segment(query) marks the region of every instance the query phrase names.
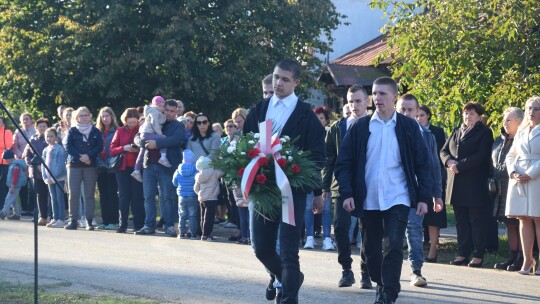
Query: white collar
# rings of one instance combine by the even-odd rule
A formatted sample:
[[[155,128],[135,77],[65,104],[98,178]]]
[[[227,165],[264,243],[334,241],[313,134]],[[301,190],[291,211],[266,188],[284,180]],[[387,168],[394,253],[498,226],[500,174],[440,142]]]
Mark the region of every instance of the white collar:
[[[282,99],[280,99],[275,95],[272,96],[270,100],[271,106],[274,107],[275,107],[278,101],[281,100],[285,106],[286,108],[290,108],[292,106],[297,102],[298,98],[293,90],[292,94],[288,95],[288,96]]]
[[[377,112],[375,111],[370,120],[370,122],[376,120],[384,124],[385,124],[390,121],[396,122],[397,113],[398,112],[394,110],[394,112],[390,120],[386,121],[386,122],[380,118]]]

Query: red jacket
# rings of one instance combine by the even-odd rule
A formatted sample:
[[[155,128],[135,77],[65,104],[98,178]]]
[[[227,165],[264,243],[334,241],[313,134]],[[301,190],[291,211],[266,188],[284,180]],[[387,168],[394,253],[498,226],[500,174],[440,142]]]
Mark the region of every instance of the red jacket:
[[[138,128],[134,128],[133,130],[130,130],[125,126],[122,127],[118,128],[112,140],[110,148],[110,155],[114,156],[118,155],[122,153],[124,154],[122,161],[122,163],[118,169],[119,170],[124,170],[128,167],[134,167],[137,158],[138,152],[125,152],[123,149],[124,145],[133,144],[134,142],[133,140],[138,131]]]

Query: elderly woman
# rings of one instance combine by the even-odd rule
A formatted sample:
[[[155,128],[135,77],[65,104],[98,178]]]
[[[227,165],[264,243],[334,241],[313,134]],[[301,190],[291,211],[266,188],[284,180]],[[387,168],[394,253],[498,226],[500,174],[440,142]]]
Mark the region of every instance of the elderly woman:
[[[445,205],[444,203],[441,212],[436,212],[432,207],[428,208],[428,213],[424,216],[423,223],[424,228],[427,227],[427,233],[424,235],[429,238],[430,247],[427,258],[425,256],[425,262],[432,263],[437,263],[437,248],[439,241],[439,234],[440,228],[447,228],[447,215]],[[419,106],[416,119],[423,127],[428,129],[434,135],[437,147],[437,151],[441,150],[446,140],[446,136],[443,129],[430,123],[432,112],[426,105],[421,105]],[[439,161],[441,168],[441,175],[442,181],[441,181],[443,192],[443,200],[444,198],[444,190],[446,186],[447,173],[443,164]]]
[[[471,267],[481,267],[486,247],[487,227],[491,211],[489,210],[490,200],[488,189],[488,181],[490,169],[490,156],[493,143],[492,131],[481,123],[481,119],[484,109],[478,102],[468,102],[463,109],[463,124],[454,130],[440,152],[441,160],[448,169],[448,175],[446,197],[446,201],[453,205],[455,214],[458,243],[458,255],[450,264],[455,265],[467,265]],[[473,258],[469,263],[468,259],[474,247]]]
[[[524,114],[522,110],[516,107],[510,107],[505,110],[503,116],[503,125],[500,136],[495,140],[492,150],[492,175],[496,185],[496,192],[494,196],[494,215],[498,221],[505,224],[507,230],[509,251],[508,259],[504,262],[495,264],[494,268],[502,270],[519,270],[522,265],[522,254],[520,250],[519,231],[519,221],[514,218],[509,218],[505,216],[506,200],[509,178],[505,161],[514,140],[517,130],[523,119]]]
[[[115,170],[116,182],[118,186],[119,204],[119,226],[117,230],[118,233],[126,233],[128,226],[128,221],[130,206],[133,217],[134,231],[140,230],[144,225],[144,221],[145,215],[143,190],[139,182],[130,177],[133,172],[139,149],[134,143],[134,138],[138,131],[139,112],[134,108],[127,108],[121,116],[121,120],[124,126],[117,129],[111,143],[109,152],[111,156],[115,156],[123,154],[122,164]]]
[[[118,230],[118,213],[119,207],[118,188],[115,175],[114,170],[110,169],[99,169],[97,182],[100,200],[102,223],[97,228],[101,230]],[[116,116],[110,107],[105,107],[99,110],[97,125],[96,125],[97,129],[101,131],[103,136],[103,150],[98,156],[103,160],[107,160],[111,158],[110,151],[111,142],[118,128]]]
[[[84,194],[86,225],[86,230],[94,230],[93,222],[95,202],[94,195],[98,173],[95,163],[96,158],[103,149],[103,139],[102,134],[92,123],[92,116],[87,107],[80,107],[73,112],[71,126],[63,143],[68,155],[67,160],[67,178],[69,193],[69,205],[70,221],[64,228],[68,230],[76,230],[79,213],[79,200],[81,193],[81,185],[84,184]]]
[[[35,129],[33,125],[33,120],[29,112],[25,112],[20,115],[20,122],[22,133],[18,130],[15,130],[13,137],[13,144],[12,149],[17,159],[22,159],[23,150],[24,150],[28,142],[23,138],[23,132],[27,139],[29,139],[36,133]],[[29,193],[27,184],[20,189],[19,195],[21,203],[21,208],[22,210],[21,215],[31,215],[34,208],[35,201],[34,197],[36,196]]]
[[[527,100],[525,107],[526,111],[525,118],[523,122],[520,126],[514,138],[514,142],[506,158],[507,171],[510,177],[505,215],[508,217],[517,217],[519,220],[521,242],[524,260],[522,268],[518,273],[526,275],[530,272],[534,270],[536,264],[533,254],[533,247],[536,233],[536,239],[540,245],[540,131],[540,97],[535,96]],[[540,275],[540,271],[536,271],[535,275]]]

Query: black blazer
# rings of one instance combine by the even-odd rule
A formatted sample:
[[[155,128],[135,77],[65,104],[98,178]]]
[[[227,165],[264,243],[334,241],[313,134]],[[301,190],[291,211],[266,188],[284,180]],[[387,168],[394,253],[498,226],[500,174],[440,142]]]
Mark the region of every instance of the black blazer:
[[[455,175],[452,171],[448,170],[448,175],[446,197],[446,202],[456,206],[471,207],[480,207],[488,205],[490,201],[489,197],[487,181],[490,173],[491,153],[493,142],[493,135],[491,129],[478,122],[469,132],[462,137],[462,131],[461,127],[456,128],[446,142],[440,153],[441,159],[445,165],[450,160],[456,160],[459,173]]]
[[[291,115],[285,124],[281,133],[281,137],[287,135],[292,139],[299,137],[296,143],[297,147],[304,151],[310,151],[310,157],[317,165],[321,170],[324,165],[326,159],[325,152],[325,130],[320,122],[312,110],[310,105],[298,99],[297,104]],[[270,99],[265,99],[259,101],[255,106],[250,109],[244,125],[243,132],[246,133],[252,132],[259,133],[259,123],[265,121]],[[308,193],[313,191],[315,196],[322,195],[322,179],[318,187],[311,189],[292,189],[294,193]]]
[[[440,152],[446,141],[446,135],[444,129],[440,127],[430,124],[429,126],[429,130],[431,131],[435,138],[437,146],[437,153],[440,154]],[[447,179],[447,175],[446,168],[440,158],[439,159],[441,167],[441,172],[443,191],[445,188]]]
[[[367,159],[367,145],[370,134],[369,127],[371,116],[367,116],[359,119],[350,127],[343,139],[334,169],[334,173],[339,184],[339,193],[343,200],[354,197],[356,208],[351,215],[361,216],[363,204],[367,195],[367,189],[365,181],[365,170]],[[432,187],[431,168],[425,161],[429,159],[428,152],[417,122],[398,113],[396,120],[396,126],[395,130],[400,152],[401,159],[406,178],[411,207],[415,209],[418,202],[430,203],[432,196]]]

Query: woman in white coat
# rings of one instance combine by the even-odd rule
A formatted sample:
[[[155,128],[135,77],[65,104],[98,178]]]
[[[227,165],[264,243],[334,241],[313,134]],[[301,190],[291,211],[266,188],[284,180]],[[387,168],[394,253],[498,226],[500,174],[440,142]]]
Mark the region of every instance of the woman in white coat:
[[[508,192],[508,202],[506,206],[505,215],[509,217],[518,217],[520,224],[520,235],[524,259],[522,268],[518,273],[526,275],[533,272],[536,264],[533,254],[533,247],[535,235],[540,244],[540,97],[535,96],[527,100],[525,107],[526,112],[524,120],[515,136],[514,142],[506,158],[507,167],[510,178]],[[540,275],[540,270],[534,274]]]

